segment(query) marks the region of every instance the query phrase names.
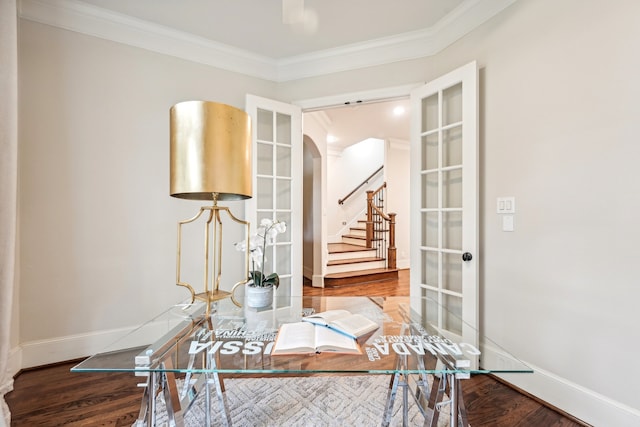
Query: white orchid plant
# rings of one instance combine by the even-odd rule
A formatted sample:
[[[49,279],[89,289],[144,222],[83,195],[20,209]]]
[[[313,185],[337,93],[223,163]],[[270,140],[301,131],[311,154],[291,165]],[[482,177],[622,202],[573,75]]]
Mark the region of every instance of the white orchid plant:
[[[265,218],[261,220],[260,225],[256,233],[251,236],[249,240],[249,255],[252,269],[249,273],[249,278],[253,281],[248,286],[263,287],[274,286],[276,289],[279,285],[279,276],[275,272],[265,276],[264,272],[266,247],[275,245],[276,239],[276,235],[286,232],[286,223],[282,221]],[[246,244],[246,240],[235,243],[236,250],[245,252],[247,249]]]

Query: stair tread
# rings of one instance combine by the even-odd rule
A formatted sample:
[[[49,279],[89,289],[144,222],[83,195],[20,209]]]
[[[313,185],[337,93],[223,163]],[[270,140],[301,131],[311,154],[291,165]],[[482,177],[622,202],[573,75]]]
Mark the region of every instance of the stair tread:
[[[366,227],[350,227],[350,230],[366,231]],[[378,229],[374,228],[373,232],[385,232],[390,231],[387,229]]]
[[[350,244],[346,243],[332,243],[328,244],[328,253],[330,254],[340,253],[355,252],[367,251],[376,250],[371,248],[367,248],[363,246]]]
[[[343,234],[342,237],[348,237],[352,239],[363,239],[366,237],[364,236],[360,236],[356,234]]]
[[[384,261],[384,258],[376,257],[364,257],[362,258],[344,259],[328,261],[326,266],[352,264],[368,262],[373,262]]]
[[[374,269],[354,271],[343,272],[337,273],[333,273],[325,275],[325,278],[333,279],[337,279],[354,277],[372,275],[392,273],[398,271],[398,269],[378,268],[379,269]]]
[[[351,234],[346,234],[341,236],[344,238],[348,238],[362,240],[366,240],[366,236],[355,235]],[[382,239],[376,238],[371,239],[374,240],[380,240]]]

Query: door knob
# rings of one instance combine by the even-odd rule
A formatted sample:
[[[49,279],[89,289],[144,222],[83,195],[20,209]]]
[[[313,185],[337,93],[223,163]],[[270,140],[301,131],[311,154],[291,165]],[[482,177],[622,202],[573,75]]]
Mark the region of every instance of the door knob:
[[[466,262],[471,261],[472,259],[472,254],[468,252],[466,252],[462,254],[462,260]]]

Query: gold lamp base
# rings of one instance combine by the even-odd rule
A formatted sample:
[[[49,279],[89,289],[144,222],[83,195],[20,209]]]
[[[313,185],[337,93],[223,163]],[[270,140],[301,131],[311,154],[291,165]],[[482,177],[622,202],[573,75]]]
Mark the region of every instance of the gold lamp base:
[[[231,298],[232,302],[240,307],[241,305],[234,296],[235,291],[238,287],[247,283],[249,279],[249,263],[248,250],[245,256],[244,279],[236,283],[230,291],[226,291],[219,288],[222,274],[222,223],[220,212],[225,211],[232,220],[245,226],[246,232],[246,244],[249,248],[250,223],[236,218],[227,207],[221,207],[217,205],[217,198],[214,193],[213,197],[214,205],[201,207],[197,215],[192,218],[178,222],[176,280],[176,284],[187,288],[191,294],[191,302],[197,300],[206,302],[206,315],[210,316],[212,303],[226,298]],[[205,223],[204,238],[204,291],[197,293],[191,285],[181,280],[181,258],[182,226],[195,221],[205,212],[210,213]],[[209,254],[211,231],[213,232],[213,265],[210,265],[210,258]],[[209,276],[211,272],[211,279],[211,289],[209,285]],[[213,222],[213,231],[211,228]]]

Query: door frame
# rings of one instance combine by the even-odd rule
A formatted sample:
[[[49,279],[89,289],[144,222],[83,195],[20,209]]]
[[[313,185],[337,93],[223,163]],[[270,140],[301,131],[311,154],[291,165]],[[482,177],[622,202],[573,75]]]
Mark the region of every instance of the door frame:
[[[358,102],[384,102],[402,98],[409,98],[411,91],[424,85],[423,81],[411,84],[377,89],[303,100],[293,101],[292,104],[300,107],[303,114],[314,111],[327,109],[348,104],[354,104]],[[314,242],[322,242],[320,247],[314,245],[314,266],[313,287],[324,287],[323,279],[326,273],[326,267],[328,259],[328,253],[326,241],[327,227],[326,217],[323,213],[320,217],[320,226],[314,225]],[[319,169],[322,176],[322,182],[320,193],[318,212],[325,212],[327,205],[326,173],[327,169],[327,145],[319,146],[318,141],[308,138],[313,142],[320,153],[320,164]],[[323,270],[319,273],[314,270],[319,266]],[[303,125],[303,139],[304,137],[304,123]],[[314,218],[315,222],[319,218]]]

